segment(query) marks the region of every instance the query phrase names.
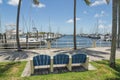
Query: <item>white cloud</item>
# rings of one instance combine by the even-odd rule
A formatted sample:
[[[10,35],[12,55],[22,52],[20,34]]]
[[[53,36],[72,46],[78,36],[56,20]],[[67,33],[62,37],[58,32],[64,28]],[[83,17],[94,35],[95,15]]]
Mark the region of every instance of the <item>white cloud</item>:
[[[110,24],[109,23],[108,28],[112,28],[112,24]]]
[[[18,5],[19,0],[9,0],[8,3],[9,5],[16,6]]]
[[[110,33],[112,29],[112,25],[110,24],[107,25],[101,24],[97,27],[99,28],[99,32],[102,33]]]
[[[98,20],[98,24],[105,24],[107,22],[103,20]]]
[[[66,22],[69,23],[73,23],[73,19],[70,19]]]
[[[15,27],[17,25],[14,23],[8,23],[10,24],[5,24],[6,27]]]
[[[90,5],[92,6],[96,6],[100,5],[107,4],[106,1],[107,0],[96,0],[95,2]]]
[[[2,0],[0,0],[0,5],[2,2]]]
[[[98,14],[97,12],[94,16],[96,18],[105,16],[105,11],[102,11]]]
[[[89,13],[87,11],[83,11],[84,15],[85,14]]]
[[[107,25],[101,24],[97,27],[99,27],[99,29],[111,29],[112,27],[112,25],[111,24]]]
[[[99,27],[100,29],[104,29],[106,27],[102,24],[100,24]]]
[[[77,21],[81,19],[80,18],[76,18]]]
[[[99,17],[99,14],[95,14],[94,17],[97,18]]]
[[[8,3],[10,5],[17,6],[19,2],[19,0],[9,0]],[[32,4],[33,7],[41,8],[46,7],[46,5],[41,3],[38,5],[36,5]]]
[[[101,17],[104,16],[105,16],[105,11],[101,11]]]
[[[41,3],[38,5],[36,5],[32,4],[33,7],[42,8],[46,7],[46,5]]]
[[[73,23],[75,21],[73,19],[69,19],[68,21],[67,19],[67,23]],[[76,21],[79,21],[80,19],[81,18],[76,18]]]
[[[101,11],[101,16],[104,16],[105,15],[105,11]]]

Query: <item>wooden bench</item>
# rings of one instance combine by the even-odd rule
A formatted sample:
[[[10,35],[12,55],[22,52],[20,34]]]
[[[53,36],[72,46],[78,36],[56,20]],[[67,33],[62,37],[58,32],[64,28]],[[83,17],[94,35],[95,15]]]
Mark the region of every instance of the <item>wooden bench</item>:
[[[59,53],[61,54],[57,54],[53,56],[45,55],[39,55],[35,56],[30,60],[31,68],[31,74],[34,74],[34,70],[36,69],[49,68],[50,72],[54,72],[54,68],[59,67],[67,67],[69,71],[72,71],[72,67],[77,66],[82,66],[86,69],[88,70],[88,68],[89,56],[88,58],[86,54],[73,54],[71,55],[67,53]]]

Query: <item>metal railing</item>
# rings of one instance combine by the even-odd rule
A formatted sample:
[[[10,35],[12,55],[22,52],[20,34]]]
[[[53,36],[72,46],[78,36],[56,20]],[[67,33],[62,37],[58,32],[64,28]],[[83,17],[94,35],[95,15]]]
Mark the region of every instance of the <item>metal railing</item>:
[[[53,40],[51,43],[51,48],[73,48],[74,46],[73,47],[74,44],[72,39],[67,39],[69,40]],[[43,45],[40,41],[39,43],[37,42],[38,43],[32,42],[27,43],[27,45],[26,45],[25,41],[24,43],[20,43],[22,48],[28,48],[26,49],[37,48],[47,48],[47,43],[46,43]],[[77,47],[80,48],[93,47],[93,41],[91,40],[77,40]],[[17,47],[17,46],[16,42],[10,42],[8,43],[0,43],[0,48],[11,49],[9,48],[16,49]],[[96,42],[96,47],[110,47],[111,46],[111,42],[110,41],[106,41],[98,40]]]

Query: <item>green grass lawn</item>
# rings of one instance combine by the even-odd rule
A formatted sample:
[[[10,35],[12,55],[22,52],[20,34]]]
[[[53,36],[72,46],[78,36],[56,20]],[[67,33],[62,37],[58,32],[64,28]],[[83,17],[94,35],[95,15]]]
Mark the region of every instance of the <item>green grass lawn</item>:
[[[56,74],[42,75],[27,77],[21,78],[20,76],[25,66],[26,62],[8,62],[0,63],[0,80],[120,80],[120,60],[115,61],[117,62],[117,64],[116,69],[111,69],[108,65],[108,61],[102,61],[92,62],[91,64],[95,66],[98,69],[93,71],[77,72],[69,72],[60,74]]]

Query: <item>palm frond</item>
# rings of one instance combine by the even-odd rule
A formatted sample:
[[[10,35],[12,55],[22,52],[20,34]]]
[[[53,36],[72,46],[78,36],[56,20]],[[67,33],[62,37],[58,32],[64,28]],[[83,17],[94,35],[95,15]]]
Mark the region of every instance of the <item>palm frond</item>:
[[[109,4],[110,0],[106,0],[107,4]]]
[[[91,3],[91,1],[89,0],[84,0],[87,5],[90,5]]]
[[[39,3],[39,0],[33,0],[33,2],[35,5],[39,5],[40,1]]]

